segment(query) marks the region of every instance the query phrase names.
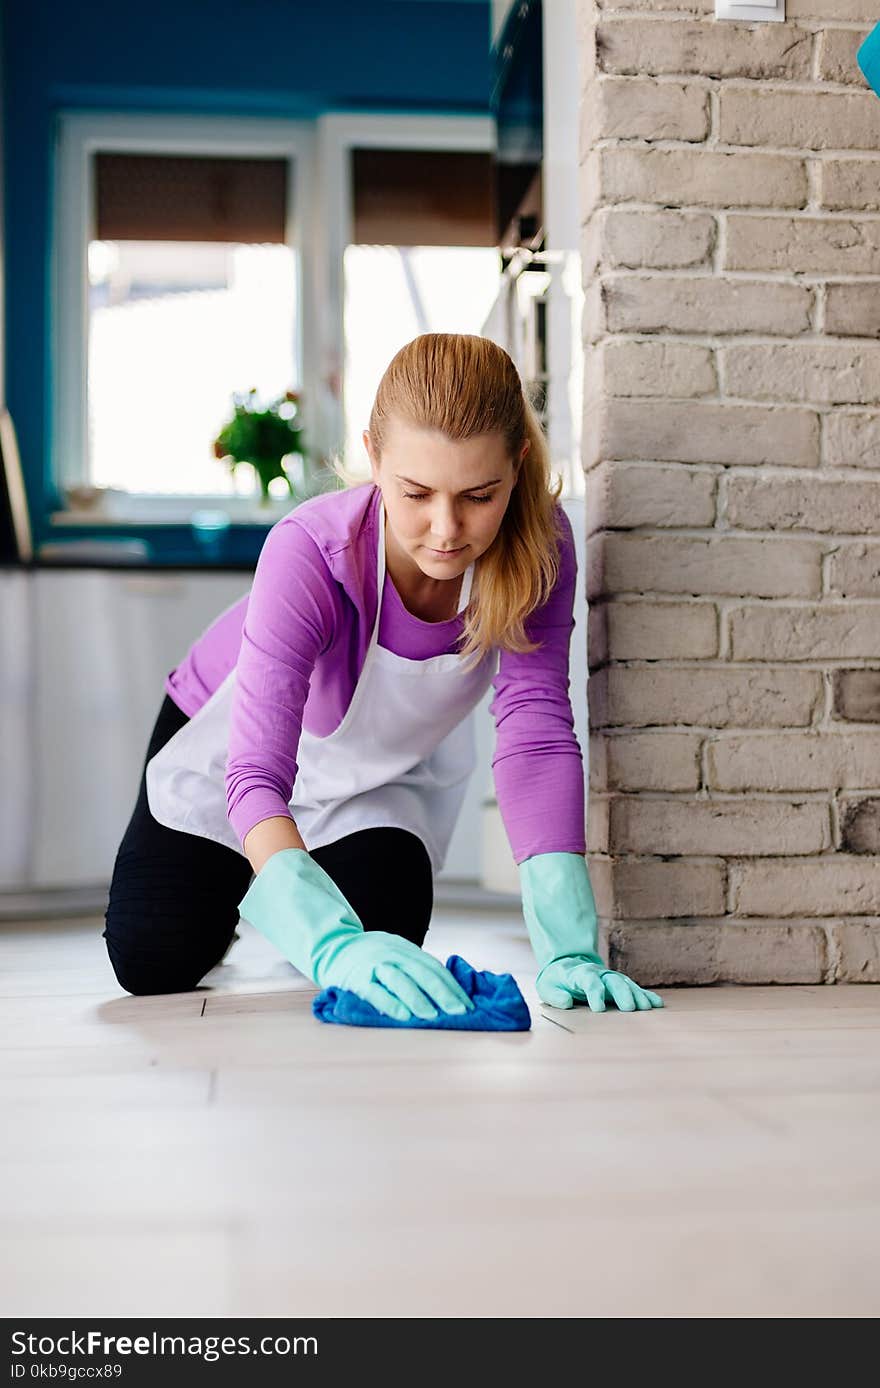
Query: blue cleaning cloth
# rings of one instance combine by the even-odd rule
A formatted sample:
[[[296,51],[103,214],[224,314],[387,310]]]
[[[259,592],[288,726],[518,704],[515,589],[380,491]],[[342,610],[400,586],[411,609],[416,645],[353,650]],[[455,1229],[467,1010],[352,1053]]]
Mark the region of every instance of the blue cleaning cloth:
[[[435,1019],[429,1020],[413,1017],[407,1021],[399,1021],[383,1014],[353,992],[333,986],[324,989],[313,999],[312,1008],[314,1015],[323,1022],[362,1026],[489,1031],[521,1031],[530,1029],[531,1019],[527,1005],[512,975],[477,971],[459,955],[450,955],[445,965],[475,1005],[474,1010],[461,1015],[439,1012]]]
[[[864,76],[875,93],[880,97],[880,24],[878,24],[864,40],[857,52],[857,60]]]

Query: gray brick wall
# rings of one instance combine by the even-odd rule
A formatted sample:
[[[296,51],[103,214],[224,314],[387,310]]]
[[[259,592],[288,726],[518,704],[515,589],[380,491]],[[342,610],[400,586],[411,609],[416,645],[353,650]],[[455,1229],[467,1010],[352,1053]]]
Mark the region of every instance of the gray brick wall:
[[[582,100],[580,194],[584,283],[585,416],[591,747],[588,857],[611,961],[648,983],[880,981],[880,101],[866,89],[855,51],[878,16],[876,0],[789,0],[783,26],[716,22],[711,0],[581,0]]]

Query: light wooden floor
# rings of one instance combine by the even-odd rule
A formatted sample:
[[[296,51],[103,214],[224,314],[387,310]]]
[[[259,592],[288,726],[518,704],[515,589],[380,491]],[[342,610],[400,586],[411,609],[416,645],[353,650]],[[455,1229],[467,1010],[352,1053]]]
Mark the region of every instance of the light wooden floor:
[[[404,1032],[325,1026],[310,1015],[312,988],[250,928],[198,993],[131,999],[114,982],[96,921],[5,927],[0,934],[0,1085],[5,1119],[0,1164],[4,1256],[0,1265],[0,1301],[5,1316],[689,1316],[874,1317],[880,1310],[880,990],[867,986],[665,990],[666,1009],[644,1015],[543,1009],[533,993],[531,956],[520,920],[448,911],[437,915],[426,944],[441,960],[457,951],[477,967],[514,971],[533,1011],[533,1031],[514,1035]]]

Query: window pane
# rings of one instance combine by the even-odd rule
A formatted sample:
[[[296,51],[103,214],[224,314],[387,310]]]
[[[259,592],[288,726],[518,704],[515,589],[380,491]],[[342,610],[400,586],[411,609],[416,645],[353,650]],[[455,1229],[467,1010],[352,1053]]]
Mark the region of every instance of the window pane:
[[[352,149],[352,194],[355,243],[419,246],[492,247],[497,243],[492,188],[492,156],[486,152],[370,149]]]
[[[295,356],[295,258],[287,246],[188,242],[119,240],[92,242],[89,248],[89,320],[88,391],[90,478],[93,483],[141,493],[257,494],[250,469],[237,470],[234,482],[227,465],[214,457],[212,443],[232,409],[232,394],[255,387],[265,401],[297,386]]]
[[[344,303],[345,367],[344,389],[346,466],[367,476],[369,468],[360,434],[369,423],[369,414],[380,377],[393,356],[407,342],[426,331],[481,334],[498,295],[500,280],[498,249],[477,247],[349,245],[344,256]]]
[[[98,240],[166,241],[181,242],[208,241],[251,244],[284,243],[289,163],[284,159],[243,158],[119,153],[95,154],[95,216]]]

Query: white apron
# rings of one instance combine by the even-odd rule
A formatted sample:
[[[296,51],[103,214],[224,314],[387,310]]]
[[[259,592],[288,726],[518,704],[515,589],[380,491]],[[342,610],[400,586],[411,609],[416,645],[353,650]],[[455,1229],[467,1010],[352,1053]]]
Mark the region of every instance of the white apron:
[[[311,735],[303,726],[297,754],[298,772],[289,807],[306,847],[311,851],[366,827],[396,826],[414,832],[426,846],[435,874],[442,868],[475,762],[472,712],[492,683],[499,655],[493,649],[470,671],[463,670],[464,658],[454,653],[418,660],[407,659],[377,644],[386,571],[384,506],[380,499],[377,556],[377,612],[366,657],[348,709],[340,725],[326,737]],[[153,817],[165,826],[217,841],[245,855],[228,819],[225,782],[230,716],[236,673],[234,669],[208,700],[149,762],[146,771],[147,797]],[[464,610],[470,598],[474,565],[464,574],[458,611]]]

